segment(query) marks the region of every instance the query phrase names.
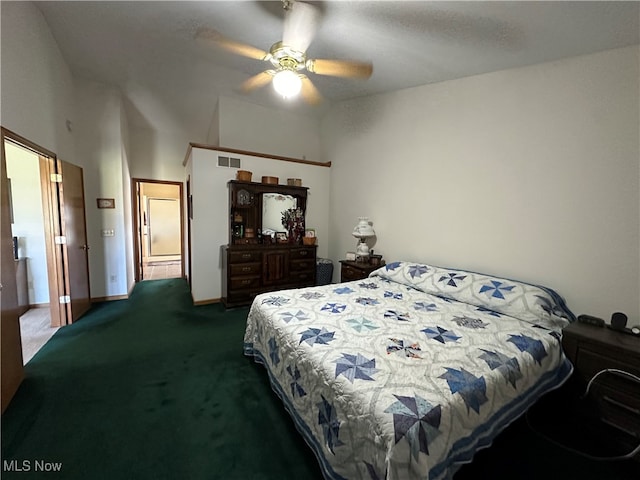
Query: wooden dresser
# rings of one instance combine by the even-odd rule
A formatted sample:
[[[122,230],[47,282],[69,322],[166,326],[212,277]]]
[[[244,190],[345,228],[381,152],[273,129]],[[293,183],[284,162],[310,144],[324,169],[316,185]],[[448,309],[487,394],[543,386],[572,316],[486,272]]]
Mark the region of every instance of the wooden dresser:
[[[619,372],[626,372],[640,378],[640,337],[612,330],[606,327],[601,327],[575,322],[563,330],[563,347],[567,356],[574,366],[574,380],[582,392],[593,377],[601,372],[591,385],[589,392],[594,401],[595,407],[593,413],[601,423],[612,428],[608,431],[615,432],[613,440],[622,443],[630,450],[640,444],[640,383]],[[608,369],[612,371],[602,372]]]
[[[222,301],[226,307],[232,307],[250,304],[255,296],[260,293],[290,288],[298,288],[315,285],[316,267],[316,246],[288,246],[284,247],[279,245],[267,246],[228,246],[224,247],[223,257]]]
[[[303,246],[300,239],[279,243],[269,237],[261,235],[264,229],[263,216],[275,218],[278,224],[281,216],[280,212],[267,212],[273,205],[262,198],[273,198],[273,194],[285,196],[296,201],[297,208],[304,214],[306,208],[307,188],[294,186],[249,182],[229,181],[229,244],[222,246],[222,302],[227,307],[249,305],[255,296],[261,293],[285,289],[312,286],[316,284],[316,246]],[[275,225],[280,232],[286,229],[281,225]]]

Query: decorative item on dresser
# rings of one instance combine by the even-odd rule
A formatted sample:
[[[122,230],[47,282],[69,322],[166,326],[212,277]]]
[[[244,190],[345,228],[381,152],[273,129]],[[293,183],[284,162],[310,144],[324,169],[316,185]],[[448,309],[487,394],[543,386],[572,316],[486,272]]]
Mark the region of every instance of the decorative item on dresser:
[[[592,414],[595,418],[593,424],[595,428],[601,427],[602,431],[598,436],[611,435],[611,442],[617,442],[625,447],[625,451],[630,452],[640,446],[640,337],[600,326],[596,323],[582,320],[580,316],[578,320],[564,329],[562,343],[567,356],[574,366],[574,380],[579,390],[589,394],[594,401]],[[640,461],[640,453],[633,458]],[[587,316],[587,320],[594,318]]]
[[[316,285],[316,245],[303,245],[307,187],[237,181],[233,180],[228,183],[229,193],[229,244],[222,247],[222,302],[227,307],[248,305],[257,294],[270,291]],[[283,219],[288,221],[287,226],[282,223]]]
[[[340,260],[341,266],[341,282],[344,282],[362,279],[366,278],[373,271],[384,265],[383,261],[378,265],[374,265],[367,263],[345,260]]]

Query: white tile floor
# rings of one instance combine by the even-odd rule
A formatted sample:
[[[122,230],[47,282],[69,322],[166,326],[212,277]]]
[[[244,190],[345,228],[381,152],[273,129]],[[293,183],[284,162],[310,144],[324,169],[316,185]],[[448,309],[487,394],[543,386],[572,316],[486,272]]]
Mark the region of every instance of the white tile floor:
[[[168,261],[154,261],[143,264],[143,280],[150,280],[172,278],[179,278],[181,275],[181,262],[178,260],[172,260]]]

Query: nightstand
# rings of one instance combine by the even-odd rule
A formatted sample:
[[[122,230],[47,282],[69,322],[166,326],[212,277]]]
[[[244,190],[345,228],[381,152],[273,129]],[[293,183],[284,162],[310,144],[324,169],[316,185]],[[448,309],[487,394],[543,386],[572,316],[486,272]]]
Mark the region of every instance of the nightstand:
[[[606,327],[594,326],[576,321],[563,330],[563,347],[567,356],[574,366],[573,383],[583,392],[590,380],[599,372],[606,369],[622,370],[640,378],[640,337],[612,330]],[[640,383],[625,375],[607,372],[599,375],[592,384],[589,392],[594,401],[594,414],[601,423],[611,428],[617,440],[631,449],[637,446],[640,441]]]
[[[379,265],[375,266],[368,263],[358,262],[346,260],[340,260],[341,266],[341,282],[353,281],[366,278],[373,271],[384,265],[384,262]]]

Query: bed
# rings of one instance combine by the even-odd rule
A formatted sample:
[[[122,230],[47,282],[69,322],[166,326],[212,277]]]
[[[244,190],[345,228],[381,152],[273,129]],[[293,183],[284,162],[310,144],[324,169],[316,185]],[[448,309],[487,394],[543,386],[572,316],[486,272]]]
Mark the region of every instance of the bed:
[[[393,262],[374,271],[364,280],[262,294],[256,297],[249,311],[244,340],[244,354],[265,365],[272,387],[293,419],[298,430],[315,453],[326,479],[448,479],[464,464],[471,461],[476,450],[489,446],[496,435],[528,409],[542,394],[561,385],[573,371],[561,348],[561,329],[576,319],[559,294],[548,288],[477,273],[409,262]]]

